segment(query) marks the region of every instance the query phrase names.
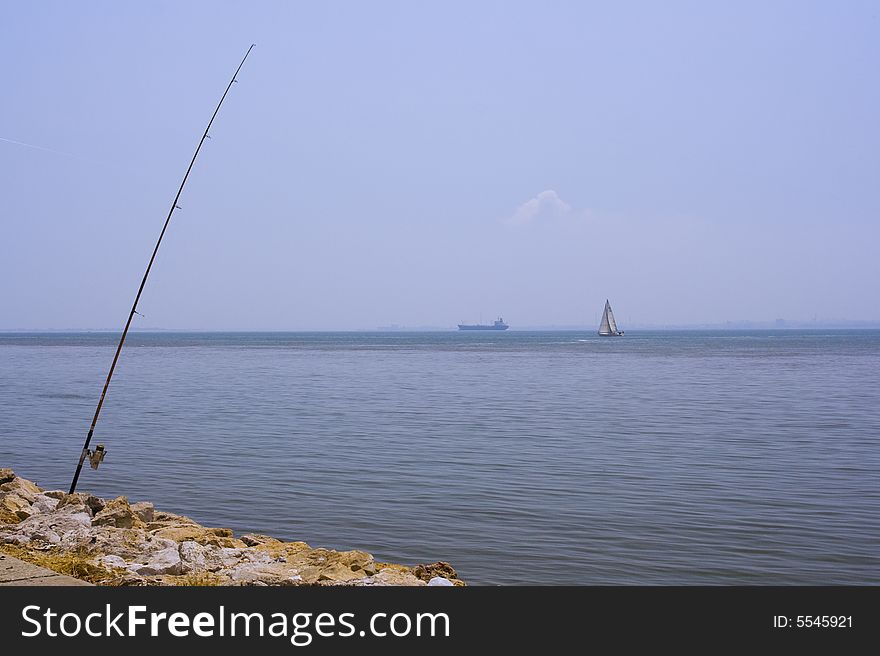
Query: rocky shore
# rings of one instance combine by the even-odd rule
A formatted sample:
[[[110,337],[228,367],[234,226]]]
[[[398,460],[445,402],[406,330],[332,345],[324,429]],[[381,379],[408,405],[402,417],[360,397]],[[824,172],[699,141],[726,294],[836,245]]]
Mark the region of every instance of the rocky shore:
[[[101,585],[315,585],[380,586],[464,585],[448,562],[411,566],[376,562],[370,553],[313,548],[304,542],[285,542],[264,535],[248,534],[236,537],[230,529],[205,527],[187,517],[155,509],[150,502],[129,503],[126,497],[105,500],[87,493],[68,494],[58,490],[46,491],[8,469],[0,469],[0,551],[30,562]]]

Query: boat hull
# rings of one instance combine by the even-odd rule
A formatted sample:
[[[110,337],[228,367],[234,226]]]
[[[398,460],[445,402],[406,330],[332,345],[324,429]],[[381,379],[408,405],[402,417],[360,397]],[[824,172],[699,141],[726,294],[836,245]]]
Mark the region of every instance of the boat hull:
[[[457,329],[464,331],[502,331],[506,330],[510,327],[506,325],[503,326],[487,325],[471,325],[459,324]]]

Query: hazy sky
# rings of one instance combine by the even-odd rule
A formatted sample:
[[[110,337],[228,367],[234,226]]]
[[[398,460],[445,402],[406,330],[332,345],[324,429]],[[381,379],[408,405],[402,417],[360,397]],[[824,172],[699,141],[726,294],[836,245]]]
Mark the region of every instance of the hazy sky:
[[[181,175],[221,92],[249,44],[257,44],[215,123],[175,215],[140,304],[139,327],[242,329],[357,329],[391,324],[443,326],[502,314],[513,326],[597,323],[606,297],[611,299],[621,324],[715,322],[731,319],[879,319],[880,241],[880,4],[873,2],[444,2],[6,2],[0,10],[0,51],[4,64],[0,125],[0,328],[121,328]]]

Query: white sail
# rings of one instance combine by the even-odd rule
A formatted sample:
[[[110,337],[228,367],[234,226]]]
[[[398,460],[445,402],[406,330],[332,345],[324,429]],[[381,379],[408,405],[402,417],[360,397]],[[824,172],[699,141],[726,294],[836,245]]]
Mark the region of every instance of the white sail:
[[[612,333],[615,334],[619,332],[610,304],[607,304],[606,309],[609,326]]]
[[[598,333],[600,335],[607,336],[612,334],[612,331],[609,319],[610,304],[606,300],[606,304],[603,313]]]
[[[598,333],[601,336],[618,336],[623,334],[618,328],[609,302],[607,299],[606,301]]]

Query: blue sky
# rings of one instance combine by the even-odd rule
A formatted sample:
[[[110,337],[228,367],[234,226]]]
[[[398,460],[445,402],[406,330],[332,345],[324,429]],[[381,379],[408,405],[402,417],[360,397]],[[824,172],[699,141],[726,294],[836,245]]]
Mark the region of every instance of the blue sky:
[[[875,77],[880,48],[880,6],[871,2],[538,2],[16,3],[0,8],[0,50],[6,63],[0,117],[0,222],[0,328],[120,328],[184,168],[227,80],[250,43],[257,45],[219,115],[175,215],[141,302],[140,326],[203,329],[357,329],[391,324],[443,326],[502,314],[513,326],[594,324],[609,297],[619,317],[634,323],[700,323],[739,319],[880,319],[877,290],[880,234],[880,90]]]

